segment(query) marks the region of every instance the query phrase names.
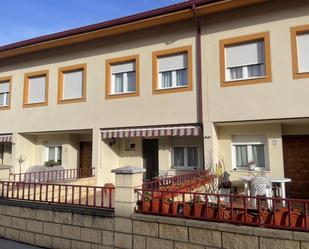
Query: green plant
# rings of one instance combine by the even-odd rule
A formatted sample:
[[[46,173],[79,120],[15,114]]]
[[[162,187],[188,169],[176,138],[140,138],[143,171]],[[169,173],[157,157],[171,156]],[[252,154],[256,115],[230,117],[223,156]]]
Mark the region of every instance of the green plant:
[[[44,164],[44,166],[48,167],[52,167],[61,165],[61,161],[60,160],[56,162],[53,160],[48,160],[50,161],[46,161]]]

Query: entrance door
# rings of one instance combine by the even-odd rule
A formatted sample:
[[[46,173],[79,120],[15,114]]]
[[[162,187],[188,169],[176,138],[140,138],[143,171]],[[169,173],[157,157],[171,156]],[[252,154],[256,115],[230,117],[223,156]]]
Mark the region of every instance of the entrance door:
[[[309,136],[283,136],[283,145],[284,165],[285,177],[291,178],[292,182],[287,184],[287,191],[288,197],[299,198],[309,198]]]
[[[144,167],[146,170],[146,179],[149,180],[153,179],[153,178],[158,176],[159,171],[158,160],[158,139],[146,139],[144,140],[143,141],[143,155]]]
[[[91,169],[92,167],[92,142],[80,142],[80,171],[79,176],[82,177],[87,177],[92,175]]]

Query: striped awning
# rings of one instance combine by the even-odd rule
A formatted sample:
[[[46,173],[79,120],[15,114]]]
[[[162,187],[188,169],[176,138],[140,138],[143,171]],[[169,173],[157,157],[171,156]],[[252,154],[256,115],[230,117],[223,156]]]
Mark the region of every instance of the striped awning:
[[[201,127],[199,126],[190,125],[186,126],[174,126],[156,127],[134,128],[111,129],[102,129],[101,131],[102,135],[102,139],[111,138],[116,138],[139,137],[147,137],[170,136],[199,136],[201,132]]]
[[[12,135],[10,134],[0,134],[0,142],[12,142]]]

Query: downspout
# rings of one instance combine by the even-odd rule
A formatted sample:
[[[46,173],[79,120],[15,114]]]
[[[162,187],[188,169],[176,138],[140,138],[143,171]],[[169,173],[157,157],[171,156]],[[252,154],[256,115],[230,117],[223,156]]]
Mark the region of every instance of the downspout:
[[[192,7],[192,11],[195,19],[196,31],[195,37],[196,43],[196,66],[197,74],[196,72],[197,80],[197,119],[199,124],[200,124],[202,131],[202,137],[204,137],[203,132],[203,103],[202,82],[202,61],[201,40],[201,28],[198,15],[195,4],[193,4]],[[204,138],[203,140],[202,147],[203,152],[202,155],[202,160],[203,170],[205,167]]]

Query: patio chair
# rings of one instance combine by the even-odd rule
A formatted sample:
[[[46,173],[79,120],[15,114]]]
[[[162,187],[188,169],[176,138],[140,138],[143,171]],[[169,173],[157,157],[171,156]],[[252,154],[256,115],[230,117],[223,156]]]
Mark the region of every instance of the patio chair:
[[[255,176],[251,181],[251,195],[254,196],[261,196],[272,197],[272,182],[267,177],[263,176]],[[269,199],[267,199],[267,203],[269,209],[270,208],[272,207],[272,201]],[[255,208],[256,206],[256,200],[254,197],[253,201]]]

